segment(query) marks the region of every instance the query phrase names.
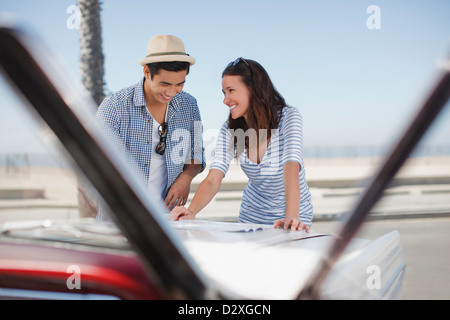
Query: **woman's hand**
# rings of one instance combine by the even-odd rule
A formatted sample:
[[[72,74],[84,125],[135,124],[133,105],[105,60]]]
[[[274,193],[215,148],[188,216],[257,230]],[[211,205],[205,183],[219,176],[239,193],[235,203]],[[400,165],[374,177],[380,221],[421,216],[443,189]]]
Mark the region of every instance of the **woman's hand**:
[[[304,230],[305,232],[309,233],[309,226],[300,221],[299,218],[290,218],[286,217],[285,219],[280,219],[274,222],[274,229],[281,227],[285,230],[300,231]]]
[[[170,212],[169,216],[171,221],[184,220],[191,220],[195,219],[195,214],[190,211],[184,207],[182,206],[177,206]]]

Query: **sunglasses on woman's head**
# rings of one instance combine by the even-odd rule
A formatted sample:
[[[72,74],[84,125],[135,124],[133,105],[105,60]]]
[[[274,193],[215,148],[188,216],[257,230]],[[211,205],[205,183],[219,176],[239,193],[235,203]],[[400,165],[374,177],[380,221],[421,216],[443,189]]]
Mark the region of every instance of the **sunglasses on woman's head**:
[[[168,125],[167,122],[165,122],[158,126],[158,133],[160,137],[160,140],[156,148],[155,152],[158,154],[163,155],[165,151],[166,147],[166,141],[168,129]]]
[[[245,63],[249,69],[252,77],[253,79],[253,71],[250,65],[244,58],[240,57],[235,60],[236,61],[230,62],[227,66],[227,67],[234,66],[235,66],[241,62],[241,61]]]

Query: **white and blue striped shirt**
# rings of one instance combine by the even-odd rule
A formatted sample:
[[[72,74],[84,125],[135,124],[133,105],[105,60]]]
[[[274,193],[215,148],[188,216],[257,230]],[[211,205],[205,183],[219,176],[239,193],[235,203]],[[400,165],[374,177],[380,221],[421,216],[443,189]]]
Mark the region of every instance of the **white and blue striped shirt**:
[[[300,204],[299,213],[300,220],[310,227],[313,219],[313,210],[310,191],[305,178],[305,168],[303,160],[303,145],[302,116],[297,109],[284,106],[278,129],[272,130],[272,135],[267,150],[259,164],[253,162],[249,159],[246,148],[239,157],[239,164],[247,176],[249,181],[244,191],[239,214],[239,222],[267,224],[273,224],[276,220],[285,218],[285,209],[286,205],[285,190],[283,179],[283,167],[285,163],[292,161],[299,163]],[[236,149],[233,144],[233,136],[239,136],[238,132],[228,128],[228,122],[225,122],[218,136],[214,160],[209,169],[219,169],[226,175],[230,163],[236,156]]]

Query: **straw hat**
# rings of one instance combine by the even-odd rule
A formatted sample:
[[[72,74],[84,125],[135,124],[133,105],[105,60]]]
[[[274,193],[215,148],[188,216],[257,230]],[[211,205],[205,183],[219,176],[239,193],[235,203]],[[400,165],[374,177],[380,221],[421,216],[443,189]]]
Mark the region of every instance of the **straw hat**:
[[[147,53],[146,57],[140,60],[140,64],[143,66],[149,63],[160,62],[169,62],[176,61],[189,62],[191,66],[195,64],[195,59],[187,54],[186,54],[184,45],[182,41],[178,37],[171,35],[156,35],[150,39],[147,49]]]

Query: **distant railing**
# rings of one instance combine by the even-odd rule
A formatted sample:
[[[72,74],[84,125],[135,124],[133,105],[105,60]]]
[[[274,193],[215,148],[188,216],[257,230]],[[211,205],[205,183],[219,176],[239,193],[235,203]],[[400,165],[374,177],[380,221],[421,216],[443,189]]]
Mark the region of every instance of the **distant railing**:
[[[304,158],[310,159],[329,158],[374,158],[386,156],[387,151],[389,150],[389,146],[304,146]],[[40,153],[16,153],[0,154],[0,166],[4,172],[13,172],[20,169],[24,170],[30,167],[43,167],[66,168],[70,168],[62,157],[54,157],[56,155]],[[450,145],[419,145],[415,150],[411,157],[450,156]]]
[[[304,146],[304,158],[363,158],[384,157],[390,149],[390,146]],[[450,156],[450,145],[419,145],[415,150],[411,156],[412,157],[443,156]]]
[[[62,156],[58,158],[51,154],[37,153],[9,153],[7,154],[0,154],[0,168],[2,168],[1,172],[2,171],[6,173],[11,173],[19,171],[29,170],[30,167],[41,167],[64,168],[70,168]]]

